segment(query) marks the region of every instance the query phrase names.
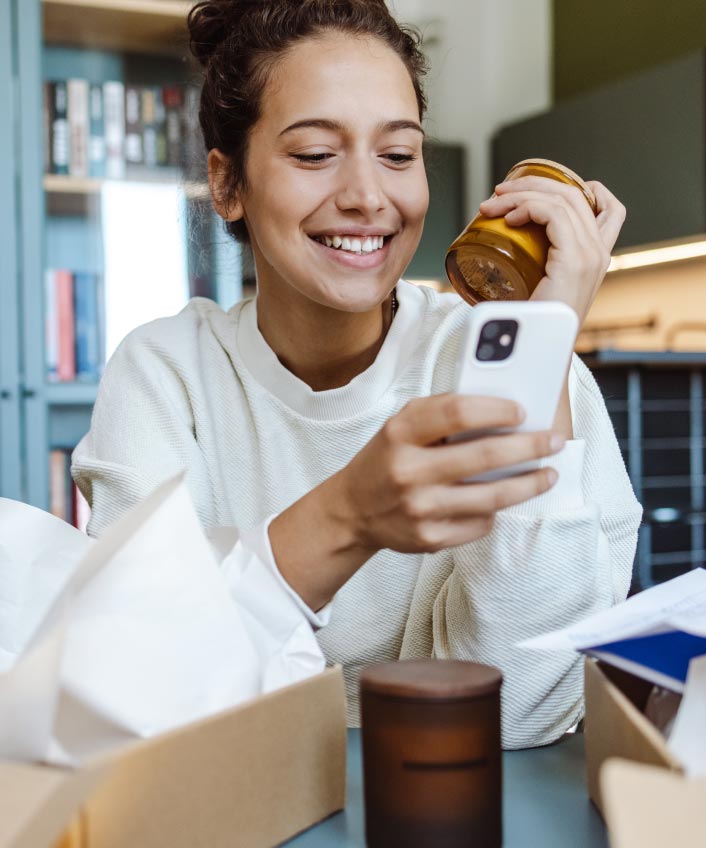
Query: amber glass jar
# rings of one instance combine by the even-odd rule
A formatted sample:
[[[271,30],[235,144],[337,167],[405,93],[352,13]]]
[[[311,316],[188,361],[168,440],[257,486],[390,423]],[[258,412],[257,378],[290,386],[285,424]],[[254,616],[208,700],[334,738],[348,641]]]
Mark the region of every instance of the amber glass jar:
[[[55,843],[54,848],[86,848],[87,844],[86,838],[85,825],[83,814],[79,813],[75,817],[68,828],[62,835],[60,839]]]
[[[502,217],[490,219],[479,213],[449,248],[446,255],[446,272],[451,283],[461,296],[472,305],[485,300],[527,300],[544,275],[549,245],[544,226],[532,223],[519,227],[509,227]],[[507,174],[506,181],[526,176],[540,176],[579,187],[595,215],[597,211],[596,199],[592,191],[577,174],[560,164],[545,159],[528,159],[516,164]]]
[[[502,837],[500,705],[501,672],[495,668],[471,662],[432,659],[373,664],[363,671],[360,681],[366,837],[368,848],[441,848],[501,848]]]

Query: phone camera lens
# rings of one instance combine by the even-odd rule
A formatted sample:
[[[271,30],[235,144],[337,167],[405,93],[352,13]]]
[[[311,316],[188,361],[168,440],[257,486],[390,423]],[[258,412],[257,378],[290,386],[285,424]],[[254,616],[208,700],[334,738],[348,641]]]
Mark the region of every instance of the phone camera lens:
[[[489,344],[481,344],[478,349],[477,354],[477,359],[484,361],[492,360],[494,356],[494,349],[493,345]]]
[[[483,339],[490,341],[496,338],[500,330],[498,323],[494,321],[490,321],[483,327],[481,335]]]

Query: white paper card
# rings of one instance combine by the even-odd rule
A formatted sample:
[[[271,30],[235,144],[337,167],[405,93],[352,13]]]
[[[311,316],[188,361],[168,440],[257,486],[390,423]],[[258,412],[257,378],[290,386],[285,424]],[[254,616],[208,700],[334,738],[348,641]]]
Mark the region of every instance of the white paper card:
[[[691,660],[685,689],[668,742],[669,748],[684,766],[685,773],[690,777],[706,777],[706,655]]]
[[[591,616],[573,625],[519,643],[521,647],[539,650],[579,650],[635,637],[660,633],[675,629],[682,629],[695,635],[706,635],[706,570],[699,568],[633,596],[621,604]]]

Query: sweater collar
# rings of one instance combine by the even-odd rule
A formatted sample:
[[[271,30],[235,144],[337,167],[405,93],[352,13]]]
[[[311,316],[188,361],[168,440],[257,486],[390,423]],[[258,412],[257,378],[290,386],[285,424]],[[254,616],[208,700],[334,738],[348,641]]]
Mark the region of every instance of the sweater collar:
[[[352,417],[365,411],[381,397],[409,362],[417,340],[416,334],[412,331],[424,314],[426,299],[420,288],[401,280],[397,285],[398,311],[374,362],[364,371],[344,386],[335,389],[316,392],[282,365],[259,331],[257,324],[257,299],[246,301],[236,307],[239,311],[236,342],[238,353],[250,373],[258,383],[297,413],[312,419],[329,420]]]

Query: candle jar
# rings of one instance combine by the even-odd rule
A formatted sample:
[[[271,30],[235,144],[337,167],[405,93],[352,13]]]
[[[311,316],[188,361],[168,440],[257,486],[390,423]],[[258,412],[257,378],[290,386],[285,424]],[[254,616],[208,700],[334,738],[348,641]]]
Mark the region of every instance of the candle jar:
[[[368,848],[390,848],[397,845],[407,848],[500,848],[502,841],[500,702],[501,672],[492,667],[470,662],[429,659],[375,664],[364,670],[360,681],[366,835]]]
[[[518,227],[508,227],[503,217],[491,218],[478,214],[448,249],[446,256],[446,270],[448,278],[458,293],[471,305],[486,300],[528,300],[544,274],[550,244],[543,225],[531,223]],[[596,199],[592,191],[577,174],[560,164],[545,159],[526,159],[512,167],[506,177],[506,181],[529,175],[550,178],[579,188],[595,215],[597,211]]]
[[[80,812],[74,818],[67,829],[62,835],[58,841],[54,844],[53,848],[84,848],[87,844],[83,816]]]

